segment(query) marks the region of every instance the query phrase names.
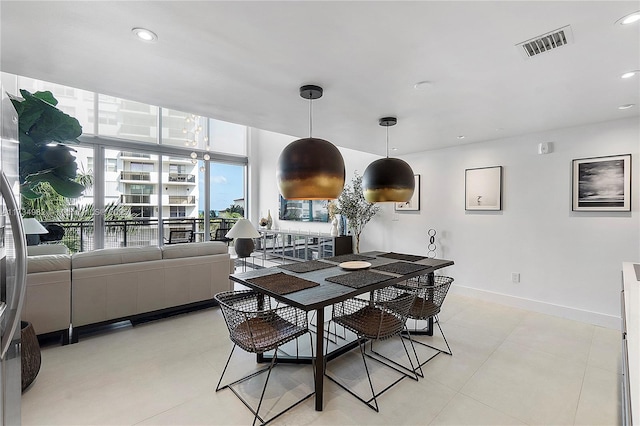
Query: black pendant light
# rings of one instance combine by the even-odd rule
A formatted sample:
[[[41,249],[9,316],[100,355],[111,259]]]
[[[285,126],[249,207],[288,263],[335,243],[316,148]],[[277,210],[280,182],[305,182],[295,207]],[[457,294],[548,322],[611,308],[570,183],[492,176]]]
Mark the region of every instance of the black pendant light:
[[[376,160],[367,167],[363,175],[363,191],[365,199],[371,203],[380,202],[406,202],[410,200],[413,194],[415,185],[414,173],[409,164],[399,158],[388,158],[388,132],[389,126],[394,126],[397,122],[396,117],[384,117],[379,120],[379,125],[387,127],[386,146],[386,158]]]
[[[277,179],[280,192],[285,199],[299,199],[303,200],[324,199],[333,199],[338,198],[344,188],[345,174],[344,160],[339,150],[329,141],[312,137],[312,100],[320,98],[324,92],[321,87],[313,85],[305,85],[300,88],[300,96],[309,100],[309,120],[310,126],[309,137],[297,140],[289,144],[282,152],[278,160],[277,173]]]

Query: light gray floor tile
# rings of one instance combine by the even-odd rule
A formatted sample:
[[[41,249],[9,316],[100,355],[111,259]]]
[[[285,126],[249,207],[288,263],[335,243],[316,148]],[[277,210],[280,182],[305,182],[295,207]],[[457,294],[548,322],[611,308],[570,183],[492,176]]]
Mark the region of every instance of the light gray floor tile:
[[[376,413],[331,382],[325,379],[325,410],[316,413],[313,397],[274,421],[274,425],[520,424],[605,424],[618,421],[620,398],[617,389],[620,333],[451,294],[446,300],[440,318],[454,355],[439,355],[424,367],[426,377],[417,382],[405,379],[379,398],[381,413]],[[116,329],[83,336],[77,345],[42,347],[42,368],[34,384],[23,395],[22,419],[24,425],[161,425],[250,424],[253,416],[231,392],[214,390],[232,346],[219,308],[213,308],[135,326],[125,325]],[[302,395],[311,378],[308,366],[288,367],[274,370],[273,387],[267,395],[267,405],[280,404],[279,393],[291,396]],[[236,349],[229,374],[239,377],[262,366],[255,364],[255,356]],[[352,377],[362,359],[347,356],[336,360],[332,367],[342,371],[348,380],[363,381],[361,372]],[[561,344],[562,340],[574,342],[581,355],[568,353],[565,347],[541,351],[540,346]],[[242,387],[248,397],[255,398],[260,381]],[[377,380],[384,380],[393,374],[376,365]],[[309,352],[309,339],[302,338],[299,350]],[[443,344],[436,330],[436,336],[417,339]],[[403,347],[380,346],[396,356]],[[418,345],[419,356],[433,352]],[[526,337],[527,333],[535,331],[539,335]],[[583,344],[588,343],[586,359]]]

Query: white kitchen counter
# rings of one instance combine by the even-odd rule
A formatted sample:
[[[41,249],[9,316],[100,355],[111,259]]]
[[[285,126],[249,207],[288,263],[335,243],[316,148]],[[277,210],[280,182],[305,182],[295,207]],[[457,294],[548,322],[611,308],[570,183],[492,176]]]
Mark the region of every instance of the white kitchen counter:
[[[623,369],[626,365],[623,380],[624,380],[623,397],[623,425],[640,424],[640,391],[640,285],[633,262],[624,262],[623,267],[623,335]]]

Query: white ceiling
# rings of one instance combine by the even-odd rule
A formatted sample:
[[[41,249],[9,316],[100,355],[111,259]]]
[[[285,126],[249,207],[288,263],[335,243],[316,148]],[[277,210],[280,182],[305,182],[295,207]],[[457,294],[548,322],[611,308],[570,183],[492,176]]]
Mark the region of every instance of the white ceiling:
[[[395,155],[627,117],[639,117],[640,76],[622,81],[621,73],[640,68],[640,23],[622,27],[614,21],[640,8],[640,1],[495,1],[353,2],[87,1],[1,1],[1,70],[300,137],[308,136],[308,102],[297,94],[302,84],[319,84],[326,90],[323,98],[313,103],[313,135],[345,147],[384,155],[385,135],[377,120],[387,115],[398,116],[398,125],[390,129],[390,146],[399,148]],[[525,61],[515,44],[570,24],[575,43]],[[131,35],[132,27],[146,27],[158,33],[156,44],[140,42]],[[425,80],[433,83],[424,90],[413,89],[414,83]],[[637,107],[622,111],[617,106],[632,103]]]

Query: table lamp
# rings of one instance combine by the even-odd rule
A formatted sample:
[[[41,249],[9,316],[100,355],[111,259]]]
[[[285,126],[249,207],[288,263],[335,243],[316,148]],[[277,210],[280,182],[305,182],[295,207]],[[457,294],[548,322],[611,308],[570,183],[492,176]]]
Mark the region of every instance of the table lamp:
[[[38,234],[47,234],[48,230],[38,221],[34,218],[23,218],[23,225],[24,231],[26,235],[27,245],[38,245],[40,241]]]
[[[262,237],[248,219],[239,219],[225,236],[229,238],[235,239],[234,247],[238,258],[245,258],[250,256],[255,247],[253,239],[254,238]]]

